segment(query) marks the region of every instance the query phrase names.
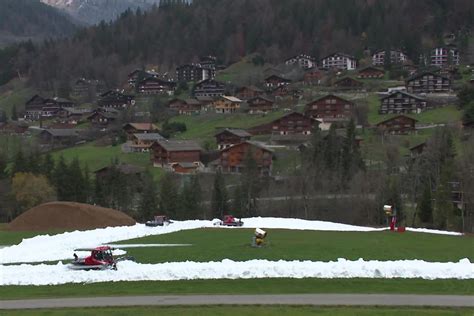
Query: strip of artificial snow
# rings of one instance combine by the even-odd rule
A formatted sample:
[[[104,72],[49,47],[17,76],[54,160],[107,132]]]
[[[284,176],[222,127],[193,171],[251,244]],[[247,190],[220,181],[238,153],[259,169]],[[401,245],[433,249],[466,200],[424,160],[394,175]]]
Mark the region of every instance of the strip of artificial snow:
[[[215,227],[216,221],[196,220],[188,221],[176,221],[167,226],[148,227],[142,224],[137,224],[133,226],[115,227],[111,227],[86,231],[79,231],[69,232],[51,236],[47,235],[38,236],[23,240],[20,244],[0,249],[0,264],[28,262],[38,262],[60,260],[71,258],[75,248],[91,248],[100,245],[131,239],[154,235],[166,234],[186,230]],[[303,219],[255,217],[242,219],[244,223],[243,228],[269,228],[329,231],[354,231],[365,232],[385,230],[387,228],[378,228],[357,226],[321,221],[301,220]],[[422,232],[429,233],[459,235],[459,233],[446,232],[442,231],[423,230]]]
[[[267,278],[412,278],[435,279],[474,279],[474,265],[467,259],[463,259],[458,262],[441,263],[418,260],[382,261],[365,261],[361,259],[354,261],[340,259],[331,262],[254,260],[241,262],[237,262],[227,259],[220,262],[177,262],[157,264],[141,264],[129,261],[118,262],[118,270],[92,271],[84,271],[70,270],[65,264],[49,265],[44,264],[34,265],[0,266],[0,286],[13,285],[54,285],[72,283],[88,283],[118,281],[162,281],[208,279],[244,279]]]

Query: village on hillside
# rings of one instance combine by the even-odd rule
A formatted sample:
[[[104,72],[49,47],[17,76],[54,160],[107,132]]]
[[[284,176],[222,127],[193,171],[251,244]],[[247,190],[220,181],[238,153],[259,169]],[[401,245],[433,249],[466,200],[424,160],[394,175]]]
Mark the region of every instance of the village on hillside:
[[[105,179],[111,168],[127,177],[143,174],[146,170],[159,178],[166,174],[183,175],[223,175],[230,184],[249,167],[250,156],[253,172],[270,179],[275,186],[264,194],[269,200],[290,194],[282,188],[292,183],[294,172],[306,167],[305,157],[334,146],[339,147],[325,163],[326,169],[331,170],[331,160],[350,160],[357,166],[343,169],[349,174],[342,190],[352,189],[347,184],[363,164],[365,170],[388,168],[390,156],[382,148],[387,146],[410,165],[414,165],[437,128],[444,126],[470,134],[473,119],[460,118],[458,94],[474,87],[474,74],[470,66],[463,63],[457,47],[448,40],[445,46],[433,48],[429,56],[422,56],[415,63],[400,49],[367,51],[365,59],[359,60],[347,53],[337,52],[318,60],[304,53],[288,58],[277,65],[267,64],[259,54],[250,55],[233,64],[221,65],[215,56],[202,56],[199,61],[177,66],[175,73],[163,72],[151,67],[131,69],[127,77],[120,78],[121,86],[106,87],[104,82],[91,78],[81,78],[64,84],[63,97],[41,94],[25,95],[24,105],[13,108],[12,113],[16,119],[0,123],[0,133],[28,138],[37,154],[52,153],[55,158],[76,159],[96,177]],[[360,215],[341,215],[337,211],[328,217],[360,222]],[[461,205],[455,179],[451,179],[454,205]],[[340,191],[336,184],[324,184],[327,192]],[[250,212],[252,206],[242,205],[242,212]],[[202,188],[210,192],[213,186],[210,182]],[[125,207],[136,208],[139,202],[131,202]],[[272,209],[274,202],[259,210]],[[396,172],[409,173],[405,166]],[[120,209],[126,206],[110,205]]]

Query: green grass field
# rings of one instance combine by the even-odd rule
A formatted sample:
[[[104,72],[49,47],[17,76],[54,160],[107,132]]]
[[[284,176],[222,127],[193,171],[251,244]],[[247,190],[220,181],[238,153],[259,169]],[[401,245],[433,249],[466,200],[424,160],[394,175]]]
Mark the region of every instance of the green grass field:
[[[350,232],[298,231],[269,229],[268,247],[258,249],[249,247],[253,229],[198,229],[157,236],[152,236],[116,243],[192,243],[191,247],[159,248],[128,248],[128,254],[134,256],[138,262],[147,263],[187,261],[219,261],[225,258],[237,260],[261,259],[278,260],[314,260],[325,261],[343,258],[355,260],[359,258],[384,260],[407,259],[421,259],[429,261],[457,261],[462,258],[474,259],[472,248],[472,237],[465,237],[411,233],[372,232],[368,233]],[[372,279],[241,279],[237,280],[204,280],[156,282],[150,281],[128,282],[103,283],[85,284],[68,284],[56,286],[8,286],[0,287],[0,299],[42,298],[51,297],[74,297],[128,295],[175,294],[244,294],[323,293],[402,293],[425,294],[474,294],[474,280]],[[21,233],[3,232],[0,240],[19,241],[21,236],[26,237],[31,233]]]
[[[306,315],[337,316],[351,316],[355,315],[364,316],[380,315],[387,316],[411,315],[420,316],[443,315],[449,316],[453,315],[473,315],[474,309],[463,309],[455,308],[451,309],[431,308],[397,308],[375,307],[334,307],[288,306],[190,306],[168,307],[153,307],[151,307],[98,308],[62,309],[38,310],[6,311],[1,315],[10,316],[24,316],[37,315],[60,316],[66,315],[70,316],[89,315],[111,315],[115,316],[128,315],[183,315],[258,315],[262,316],[273,315],[287,315],[302,316]]]
[[[175,136],[175,137],[183,139],[195,139],[202,142],[210,142],[214,144],[215,140],[214,136],[219,128],[248,128],[273,121],[283,115],[283,111],[277,111],[264,115],[249,115],[245,113],[235,113],[230,115],[226,114],[218,114],[214,113],[195,116],[178,116],[171,119],[172,122],[186,123],[187,131]]]
[[[38,92],[32,88],[26,86],[26,84],[17,79],[13,80],[7,84],[0,87],[0,108],[6,111],[9,118],[10,116],[12,107],[15,106],[18,112],[24,109],[25,102],[29,100],[29,99]]]
[[[159,178],[163,173],[163,169],[152,167],[150,160],[150,153],[122,153],[120,145],[114,146],[96,146],[93,142],[79,146],[53,152],[53,158],[58,159],[62,155],[66,161],[72,161],[74,158],[78,158],[83,167],[87,165],[91,172],[106,166],[110,165],[113,159],[117,158],[121,162],[144,167],[149,169],[156,178]]]
[[[474,295],[474,280],[452,280],[394,279],[362,279],[358,278],[342,279],[290,279],[284,278],[278,279],[266,278],[268,279],[204,280],[158,281],[115,282],[84,284],[72,284],[44,286],[0,286],[0,300],[39,298],[86,297],[111,296],[152,295],[197,294],[298,294],[321,293],[359,293],[376,294],[387,293],[410,294],[439,294],[462,295]]]
[[[304,260],[323,261],[336,260],[340,258],[355,260],[362,258],[366,260],[384,260],[415,259],[444,262],[449,261],[458,261],[464,257],[474,262],[474,254],[472,247],[474,239],[470,237],[466,237],[413,233],[408,232],[401,234],[386,231],[382,232],[339,232],[269,229],[268,245],[264,248],[252,248],[250,245],[253,229],[216,229],[210,228],[184,231],[168,234],[151,236],[117,243],[123,244],[130,243],[192,243],[191,247],[175,247],[163,249],[149,248],[137,248],[127,249],[128,253],[136,258],[138,262],[148,263],[182,261],[219,261],[226,258],[239,261],[255,259],[282,260]]]

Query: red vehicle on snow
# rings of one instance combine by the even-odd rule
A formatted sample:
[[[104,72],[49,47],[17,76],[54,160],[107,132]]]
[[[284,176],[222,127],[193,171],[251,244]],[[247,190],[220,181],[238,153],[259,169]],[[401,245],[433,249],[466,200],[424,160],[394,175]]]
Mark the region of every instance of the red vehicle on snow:
[[[134,260],[130,257],[114,258],[112,252],[113,248],[109,246],[101,246],[91,249],[76,249],[76,251],[84,251],[91,250],[91,255],[84,258],[80,258],[74,253],[74,261],[70,264],[69,268],[76,270],[96,270],[117,269],[117,262],[124,260]]]
[[[223,220],[220,224],[220,225],[227,226],[242,226],[243,224],[243,223],[240,218],[237,220],[234,216],[230,215],[224,215],[224,219]]]

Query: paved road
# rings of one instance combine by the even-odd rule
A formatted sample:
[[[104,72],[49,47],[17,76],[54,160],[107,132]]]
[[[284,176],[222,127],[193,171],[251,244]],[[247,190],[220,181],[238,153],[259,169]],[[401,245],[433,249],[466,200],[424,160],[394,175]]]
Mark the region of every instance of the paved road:
[[[49,308],[94,307],[117,306],[161,306],[184,305],[302,305],[325,306],[339,306],[343,305],[350,306],[421,306],[444,307],[474,307],[474,296],[428,295],[351,294],[304,294],[300,295],[190,295],[146,296],[108,297],[74,298],[50,299],[24,300],[0,301],[0,309],[26,309]]]

